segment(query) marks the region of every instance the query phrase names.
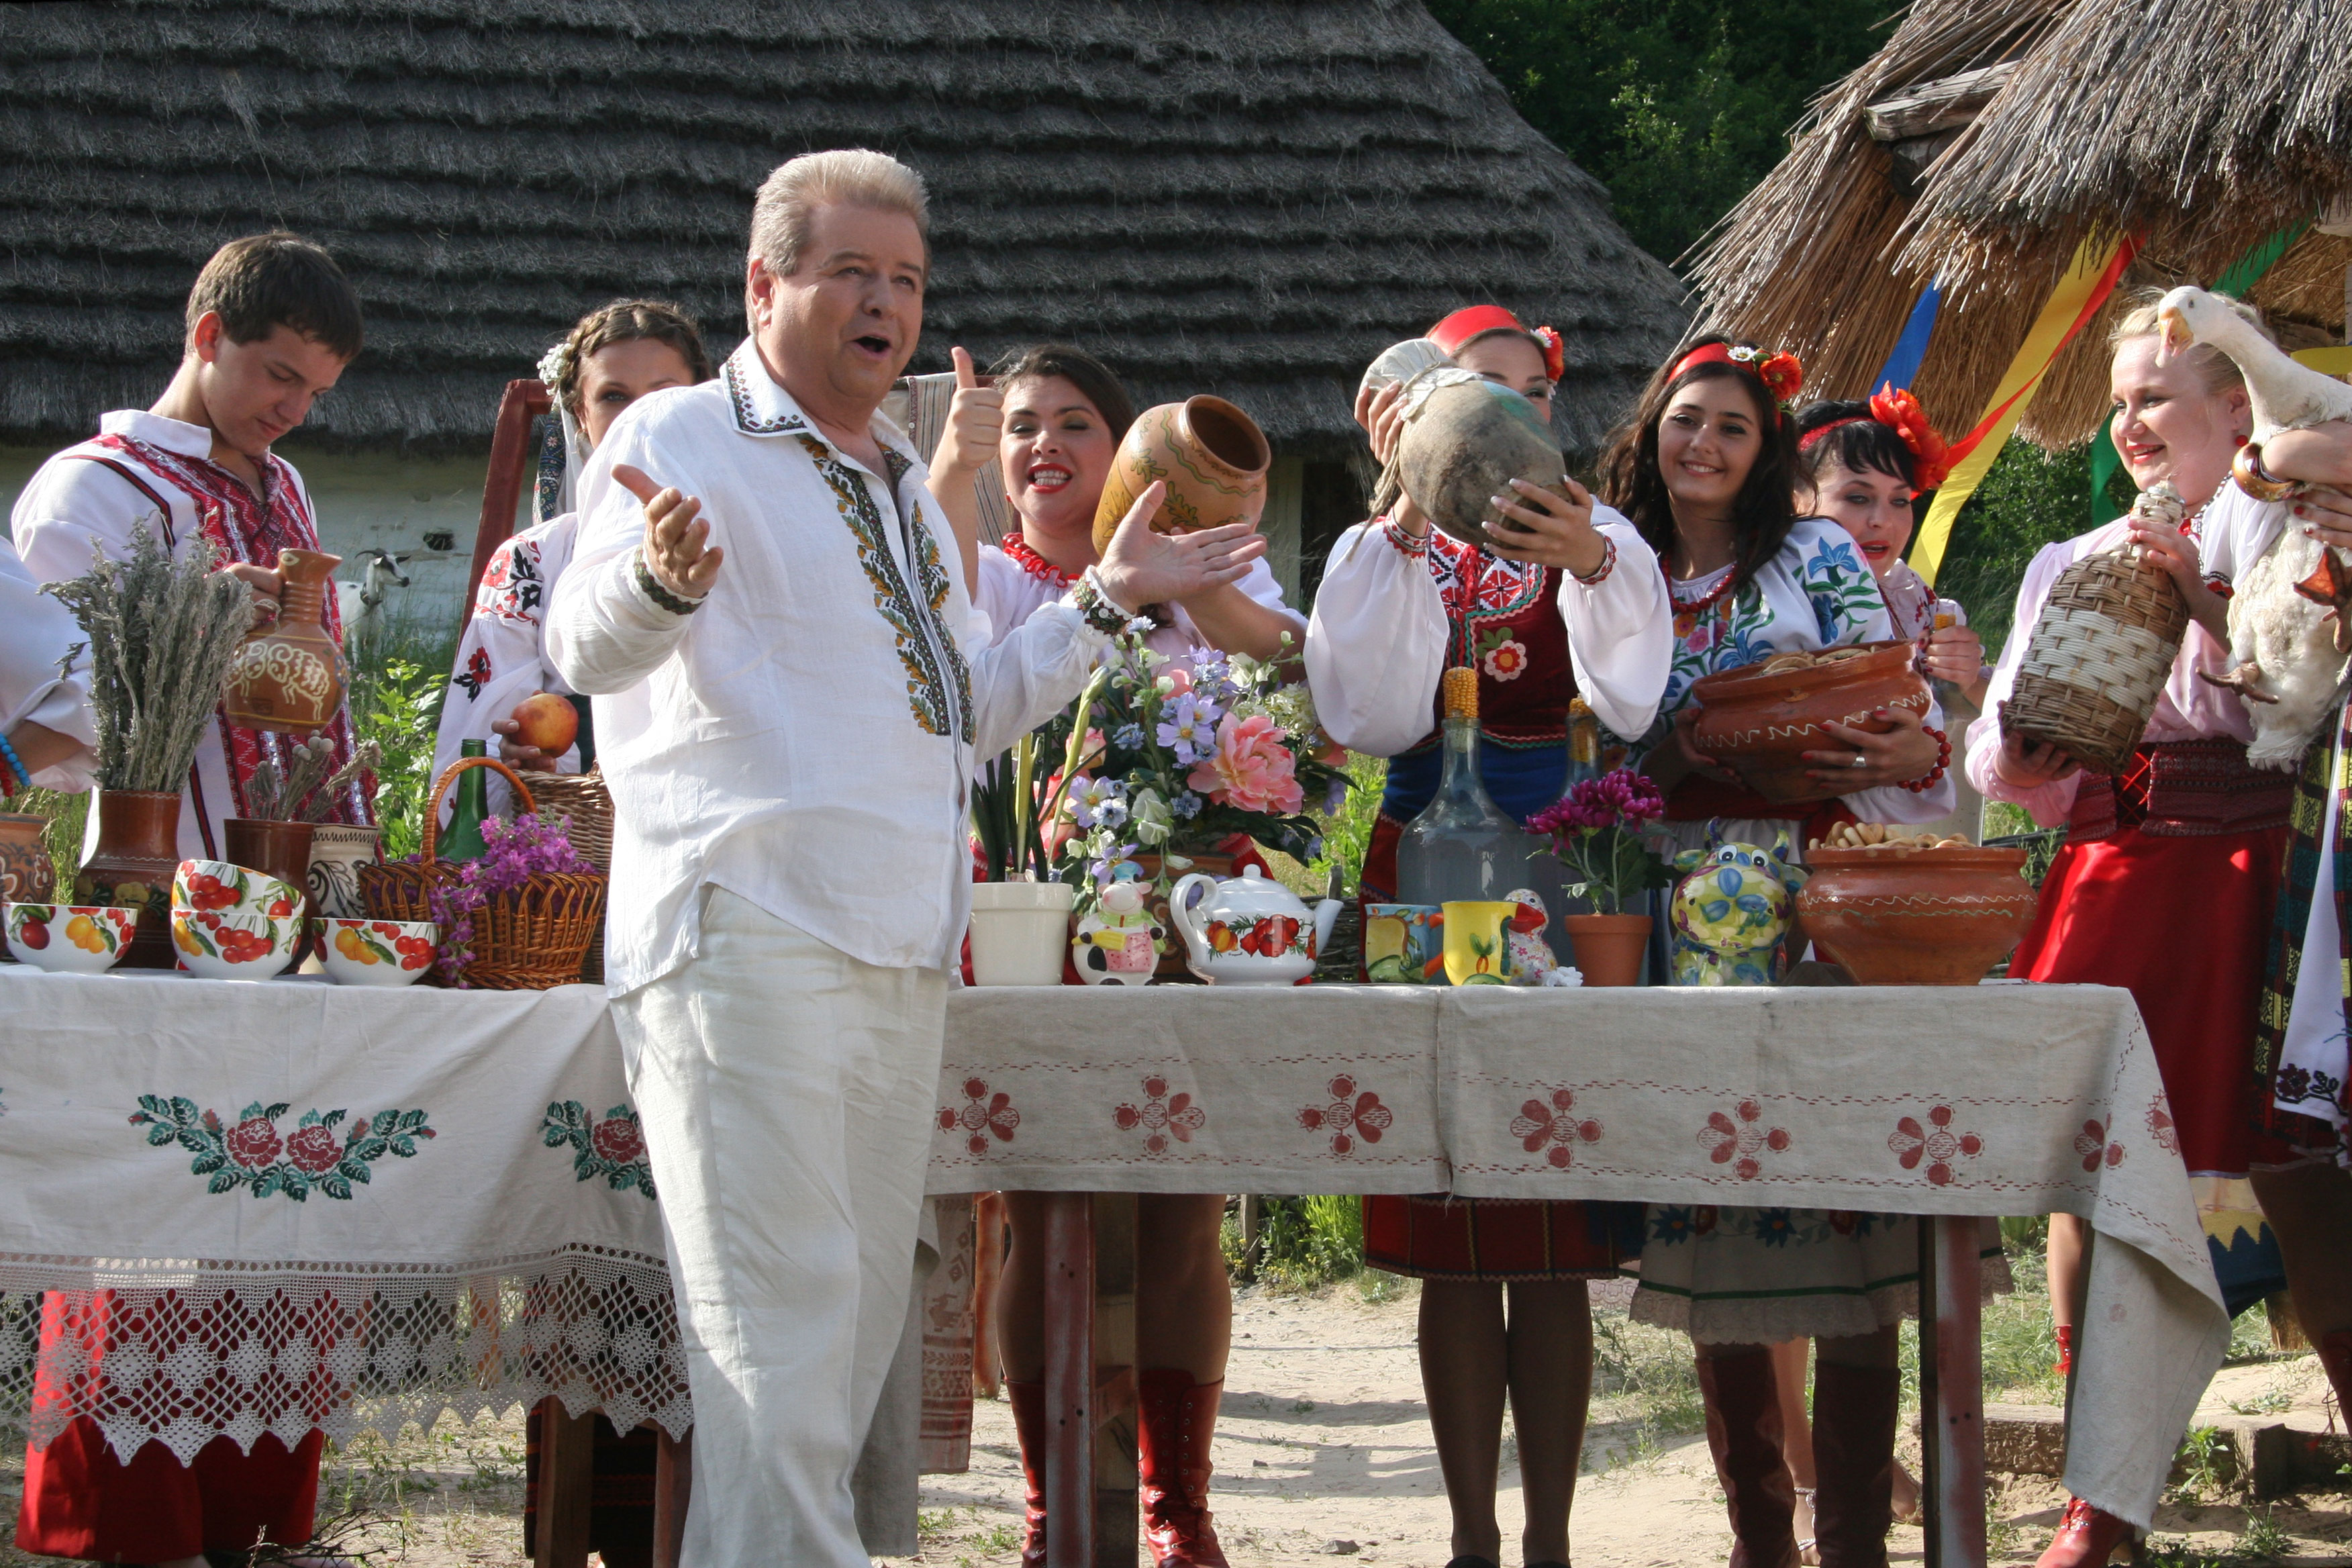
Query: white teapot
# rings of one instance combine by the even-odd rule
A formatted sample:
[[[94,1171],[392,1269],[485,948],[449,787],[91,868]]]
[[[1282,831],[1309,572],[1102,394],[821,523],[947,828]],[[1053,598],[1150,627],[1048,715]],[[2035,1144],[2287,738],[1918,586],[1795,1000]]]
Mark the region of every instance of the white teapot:
[[[1289,889],[1262,875],[1257,866],[1245,866],[1241,876],[1221,882],[1203,873],[1188,874],[1175,884],[1170,897],[1170,914],[1187,945],[1189,968],[1208,984],[1290,984],[1312,975],[1318,952],[1328,941],[1342,903],[1337,898],[1321,900],[1311,911]],[[1204,889],[1197,909],[1188,906],[1196,884]]]

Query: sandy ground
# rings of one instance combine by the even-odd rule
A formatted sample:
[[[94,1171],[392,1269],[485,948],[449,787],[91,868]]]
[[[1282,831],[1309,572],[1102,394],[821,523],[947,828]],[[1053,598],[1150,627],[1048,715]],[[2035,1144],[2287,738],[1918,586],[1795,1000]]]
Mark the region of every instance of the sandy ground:
[[[1362,1562],[1443,1568],[1451,1524],[1423,1405],[1413,1345],[1416,1304],[1411,1294],[1374,1304],[1344,1286],[1310,1298],[1244,1291],[1216,1457],[1213,1500],[1227,1552],[1238,1568],[1345,1555]],[[349,1544],[371,1549],[369,1563],[429,1568],[520,1568],[520,1429],[512,1418],[462,1426],[451,1422],[392,1447],[364,1441],[336,1458],[326,1479],[320,1521],[349,1506],[364,1510]],[[1580,1568],[1694,1568],[1724,1563],[1728,1545],[1719,1492],[1701,1439],[1657,1429],[1657,1403],[1622,1393],[1597,1400],[1574,1519],[1574,1559]],[[1009,1410],[1000,1402],[978,1406],[971,1472],[926,1479],[921,1554],[890,1563],[940,1568],[1008,1568],[1018,1562],[1019,1477]],[[2282,1500],[2268,1510],[2284,1539],[2266,1543],[2281,1563],[2352,1564],[2352,1495],[2336,1491]],[[2323,1385],[2312,1357],[2225,1370],[2200,1418],[2225,1417],[2232,1402],[2257,1409],[2315,1409]],[[2030,1563],[2045,1542],[2064,1500],[2055,1483],[2017,1478],[1998,1486],[1993,1513],[1994,1560]],[[2207,1562],[2247,1544],[2248,1510],[2221,1503],[2164,1511],[2158,1540],[2196,1549],[2171,1561]],[[1520,1520],[1517,1484],[1507,1433],[1500,1513],[1507,1543]],[[1634,1328],[1629,1335],[1654,1364],[1680,1350],[1667,1337]],[[1895,1562],[1921,1560],[1920,1531],[1898,1526],[1889,1545]],[[0,1476],[1,1502],[14,1510],[22,1459],[12,1454]],[[1601,1314],[1603,1327],[1628,1335],[1620,1306]],[[1,1548],[0,1564],[51,1562]]]

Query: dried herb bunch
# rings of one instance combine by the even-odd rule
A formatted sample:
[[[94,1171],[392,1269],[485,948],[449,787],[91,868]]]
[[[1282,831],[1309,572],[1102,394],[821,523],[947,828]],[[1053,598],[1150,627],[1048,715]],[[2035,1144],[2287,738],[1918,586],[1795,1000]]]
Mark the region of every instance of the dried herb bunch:
[[[322,735],[289,746],[287,777],[281,782],[275,763],[266,758],[257,766],[247,792],[248,810],[258,820],[320,822],[332,807],[343,789],[364,772],[378,766],[382,750],[373,741],[360,743],[349,763],[328,776],[333,755],[333,743]]]
[[[144,521],[135,528],[128,558],[116,563],[98,552],[90,574],[45,589],[68,606],[89,638],[92,701],[99,732],[97,780],[107,790],[176,792],[188,773],[198,744],[218,705],[228,664],[252,620],[251,595],[244,582],[217,571],[217,552],[202,539],[175,562]]]

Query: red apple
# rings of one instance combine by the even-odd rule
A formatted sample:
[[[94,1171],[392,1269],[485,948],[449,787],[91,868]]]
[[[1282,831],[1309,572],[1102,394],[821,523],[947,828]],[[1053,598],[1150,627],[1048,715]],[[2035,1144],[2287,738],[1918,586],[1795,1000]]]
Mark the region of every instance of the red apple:
[[[519,703],[509,715],[519,727],[514,739],[517,743],[535,748],[551,759],[560,756],[572,745],[579,727],[578,712],[567,698],[541,691]]]

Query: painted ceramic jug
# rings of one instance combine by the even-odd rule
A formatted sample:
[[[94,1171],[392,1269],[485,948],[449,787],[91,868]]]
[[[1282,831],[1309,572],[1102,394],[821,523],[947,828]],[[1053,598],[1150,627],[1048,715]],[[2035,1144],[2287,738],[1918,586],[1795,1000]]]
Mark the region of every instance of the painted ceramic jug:
[[[1675,870],[1684,873],[1670,903],[1673,984],[1690,986],[1766,985],[1777,984],[1780,966],[1780,941],[1789,928],[1796,889],[1805,881],[1804,868],[1788,863],[1789,838],[1782,831],[1769,851],[1748,843],[1722,841],[1711,822],[1708,848],[1685,850],[1675,858]]]
[[[47,819],[36,815],[20,813],[0,813],[0,901],[47,902],[54,893],[55,877],[52,860],[45,846]]]
[[[1137,417],[1116,453],[1099,500],[1092,531],[1099,553],[1139,496],[1155,479],[1167,483],[1165,500],[1150,526],[1164,533],[1186,532],[1234,523],[1257,524],[1264,508],[1272,452],[1265,436],[1245,412],[1223,399],[1202,395],[1150,408]]]
[[[326,727],[341,706],[345,687],[343,657],[323,625],[324,597],[341,557],[319,552],[289,549],[279,552],[278,569],[285,580],[277,620],[250,633],[233,657],[226,681],[224,711],[230,723],[259,730],[307,734]]]
[[[1072,945],[1075,967],[1084,983],[1141,986],[1151,981],[1159,962],[1159,941],[1165,933],[1148,906],[1148,887],[1131,879],[1117,881],[1103,890],[1097,909],[1078,918]]]
[[[1312,975],[1319,946],[1328,940],[1341,904],[1336,898],[1320,900],[1311,911],[1295,894],[1252,866],[1244,867],[1242,876],[1221,883],[1199,872],[1186,876],[1176,884],[1170,895],[1171,914],[1186,944],[1190,969],[1209,984],[1289,984]],[[1195,908],[1191,898],[1196,885],[1204,890]]]

